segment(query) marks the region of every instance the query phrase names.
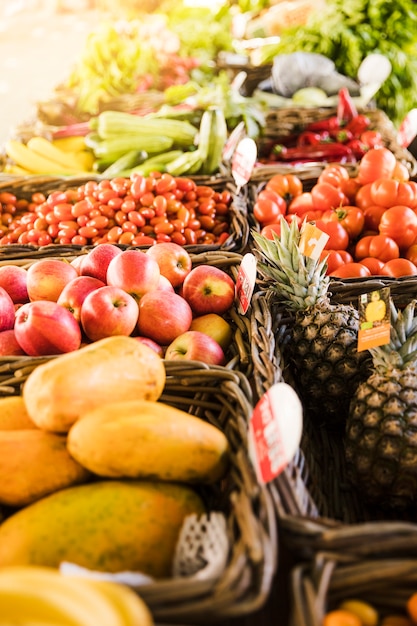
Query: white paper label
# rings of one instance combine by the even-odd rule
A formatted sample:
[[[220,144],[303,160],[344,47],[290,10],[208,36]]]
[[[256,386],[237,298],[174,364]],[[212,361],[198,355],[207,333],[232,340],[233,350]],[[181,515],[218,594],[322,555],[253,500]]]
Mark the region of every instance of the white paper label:
[[[239,189],[249,181],[257,158],[257,147],[255,142],[252,138],[246,137],[239,142],[232,159],[232,175],[236,184]]]
[[[251,253],[244,254],[244,256],[240,265],[236,282],[236,293],[239,303],[239,312],[244,315],[249,308],[256,280],[257,264],[255,256]]]

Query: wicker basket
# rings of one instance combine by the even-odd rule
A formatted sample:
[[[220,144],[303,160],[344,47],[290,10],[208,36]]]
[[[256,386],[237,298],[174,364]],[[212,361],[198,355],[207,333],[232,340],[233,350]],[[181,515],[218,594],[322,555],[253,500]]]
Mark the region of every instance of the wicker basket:
[[[231,465],[227,475],[221,482],[203,490],[202,494],[210,510],[222,511],[226,517],[228,538],[230,549],[224,569],[218,574],[209,578],[187,576],[156,581],[136,588],[151,610],[156,621],[188,624],[217,623],[222,619],[247,615],[263,607],[269,595],[277,563],[277,545],[276,522],[273,504],[267,489],[258,483],[248,452],[248,424],[252,409],[252,395],[249,383],[243,374],[223,367],[208,366],[198,362],[166,362],[166,384],[160,400],[212,423],[222,430],[230,443],[231,453]],[[39,358],[20,360],[19,366],[14,372],[16,381],[13,389],[17,392],[32,370],[42,363],[57,357]]]
[[[207,185],[218,191],[227,190],[232,194],[232,203],[230,207],[230,235],[225,242],[219,245],[205,245],[185,246],[187,250],[199,252],[218,249],[225,251],[241,252],[246,249],[249,236],[249,229],[247,219],[247,189],[243,188],[239,192],[229,176],[196,176],[192,179],[199,185]],[[89,180],[99,181],[103,179],[88,174],[76,177],[30,176],[0,176],[0,192],[9,192],[14,194],[19,198],[30,200],[33,193],[40,192],[46,196],[53,192],[74,189],[84,184]]]
[[[388,615],[399,615],[406,616],[406,601],[417,590],[417,558],[414,544],[407,555],[402,555],[395,550],[392,554],[387,556],[375,554],[365,559],[347,557],[341,553],[319,553],[312,562],[295,567],[291,573],[291,605],[290,626],[322,626],[324,614],[335,609],[345,600],[354,598],[371,604],[377,611],[381,618]],[[363,534],[362,540],[367,542],[370,538]]]
[[[253,375],[253,365],[251,351],[251,323],[249,315],[241,315],[236,302],[225,316],[232,328],[233,338],[226,354],[228,369],[238,371],[251,379]],[[51,245],[32,250],[29,246],[16,246],[0,246],[0,267],[6,265],[17,265],[26,269],[39,259],[50,258],[64,259],[69,262],[81,255],[88,253],[92,248],[87,246],[83,248],[74,246],[59,246]],[[28,356],[4,357],[0,356],[0,396],[18,393],[20,389],[22,372],[31,367],[33,359]],[[211,250],[198,253],[191,253],[193,268],[198,265],[205,264],[220,268],[232,277],[236,281],[242,259],[242,255],[232,252]],[[37,362],[38,358],[33,361]]]
[[[274,143],[281,143],[294,134],[302,132],[307,124],[324,120],[337,113],[335,108],[321,108],[295,107],[293,108],[282,108],[270,109],[266,116],[266,123],[262,137],[258,142],[258,151],[260,155],[267,154]],[[380,132],[385,145],[393,152],[397,159],[407,166],[411,175],[415,175],[417,171],[417,162],[413,155],[406,149],[400,146],[398,142],[394,125],[385,113],[378,109],[366,109],[362,111],[371,121],[371,128]]]

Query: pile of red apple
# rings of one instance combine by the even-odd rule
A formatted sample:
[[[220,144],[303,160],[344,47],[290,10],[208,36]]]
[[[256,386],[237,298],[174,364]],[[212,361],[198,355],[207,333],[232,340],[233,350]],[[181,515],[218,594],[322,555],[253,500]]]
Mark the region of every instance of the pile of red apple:
[[[70,261],[57,258],[36,259],[28,268],[8,263],[0,267],[0,356],[24,355],[31,356],[55,355],[77,350],[81,345],[114,335],[132,336],[145,343],[166,359],[189,359],[216,365],[226,364],[226,352],[232,340],[232,328],[225,316],[235,302],[235,282],[226,271],[209,263],[193,265],[192,258],[186,249],[172,241],[149,247],[146,251],[132,248],[124,250],[114,244],[102,244]]]

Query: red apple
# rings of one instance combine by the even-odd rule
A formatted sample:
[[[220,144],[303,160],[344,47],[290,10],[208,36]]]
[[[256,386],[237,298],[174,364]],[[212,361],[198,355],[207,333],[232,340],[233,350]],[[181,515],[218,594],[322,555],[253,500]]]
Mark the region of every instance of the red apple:
[[[83,254],[77,256],[69,263],[76,269],[78,274],[81,275],[81,265],[85,257],[85,255],[81,255]]]
[[[3,331],[13,329],[15,321],[15,305],[12,299],[7,291],[2,287],[0,287],[0,331]]]
[[[184,280],[182,291],[182,295],[190,305],[195,315],[201,315],[209,313],[216,313],[221,315],[229,310],[233,304],[235,296],[235,284],[232,278],[223,270],[217,267],[206,264],[202,264],[194,267]]]
[[[8,265],[0,266],[0,286],[6,290],[15,304],[24,303],[28,302],[29,298],[27,288],[27,270],[19,265]]]
[[[80,262],[79,273],[81,275],[87,275],[98,279],[105,283],[106,283],[106,278],[108,266],[111,260],[122,252],[121,248],[111,243],[104,243],[98,245],[87,253],[89,254],[82,257],[82,261]]]
[[[58,298],[57,303],[66,308],[73,314],[78,323],[81,319],[81,307],[87,295],[98,288],[106,286],[104,282],[96,278],[89,276],[77,276],[65,286]]]
[[[224,351],[230,346],[233,336],[233,330],[231,325],[221,316],[215,313],[208,313],[194,318],[191,325],[190,330],[194,330],[202,332],[209,335],[219,343]]]
[[[77,270],[66,260],[52,259],[45,258],[36,261],[27,269],[27,289],[30,301],[45,300],[56,302],[61,292],[66,284],[78,276]]]
[[[157,289],[160,277],[160,271],[157,262],[141,250],[133,249],[129,249],[124,251],[111,260],[108,267],[106,281],[108,285],[118,287],[122,289],[139,301],[144,294]]]
[[[14,329],[5,330],[0,333],[0,356],[18,356],[26,354],[17,341]]]
[[[85,334],[90,341],[96,341],[103,338],[116,335],[124,335],[128,336],[132,333],[136,326],[138,318],[139,308],[135,299],[121,288],[107,285],[93,291],[87,295],[81,307],[81,326]]]
[[[26,354],[32,356],[41,356],[61,354],[77,350],[81,344],[81,330],[79,325],[72,314],[65,308],[52,301],[40,300],[21,305],[16,314],[14,330],[17,341]]]
[[[164,355],[164,351],[163,347],[156,342],[151,339],[147,337],[141,336],[134,336],[135,339],[144,344],[150,346],[148,347],[152,348],[162,359]]]
[[[171,292],[176,291],[171,283],[166,277],[161,274],[158,283],[157,290],[169,291]]]
[[[220,345],[211,337],[199,331],[193,331],[189,330],[176,338],[166,349],[165,356],[165,360],[191,360],[203,362],[207,364],[218,365],[225,365],[225,355]]]
[[[162,346],[168,345],[179,335],[189,329],[192,321],[192,312],[190,307],[186,301],[180,296],[174,292],[155,290],[144,295],[139,302],[139,317],[137,327],[138,334],[148,337],[152,339]]]
[[[161,274],[167,278],[174,287],[179,287],[183,282],[185,278],[190,272],[192,268],[192,260],[190,255],[185,248],[173,242],[162,242],[157,245],[151,247],[147,250],[147,254],[153,258],[158,263]]]

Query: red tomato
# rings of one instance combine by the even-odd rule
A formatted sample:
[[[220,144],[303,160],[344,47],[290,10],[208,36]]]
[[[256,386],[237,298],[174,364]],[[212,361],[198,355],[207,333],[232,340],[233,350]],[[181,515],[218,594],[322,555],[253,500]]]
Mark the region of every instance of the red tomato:
[[[312,188],[311,193],[314,209],[323,211],[340,207],[348,204],[348,199],[341,190],[328,183],[318,183]]]
[[[330,236],[325,246],[325,249],[330,250],[346,250],[348,246],[349,242],[349,236],[345,228],[337,221],[329,221],[327,222],[321,219],[315,221],[315,226]]]
[[[361,259],[360,263],[368,268],[373,276],[380,275],[382,269],[384,265],[384,262],[374,257],[366,257],[362,259]]]
[[[412,209],[407,206],[397,205],[399,206],[392,206],[383,213],[378,227],[381,235],[385,235],[392,238],[396,242],[400,249],[406,249],[415,241],[417,234],[417,215]]]
[[[322,219],[325,221],[339,221],[348,233],[351,240],[356,239],[362,231],[365,221],[364,212],[359,207],[347,205],[341,208],[324,212]]]
[[[353,262],[353,258],[350,253],[345,250],[332,250],[324,249],[320,256],[320,261],[327,257],[327,267],[326,274],[328,275],[344,264]]]
[[[310,192],[304,192],[292,199],[288,207],[287,213],[292,214],[294,213],[302,216],[305,212],[309,211],[314,210],[312,196]]]
[[[383,214],[387,209],[383,207],[375,205],[370,205],[364,209],[364,228],[368,230],[377,231],[379,226],[380,221]]]
[[[350,262],[352,263],[347,263],[341,266],[331,273],[330,276],[343,278],[347,278],[364,277],[371,276],[371,272],[366,266],[361,263],[355,262]]]
[[[387,276],[397,277],[406,276],[417,275],[417,267],[411,260],[404,258],[398,258],[386,262],[381,270],[381,274]]]
[[[408,182],[400,182],[394,179],[380,178],[371,183],[370,195],[375,205],[385,206],[387,208],[397,205],[403,205],[411,207],[415,201],[415,192]]]
[[[365,184],[370,183],[377,179],[382,177],[391,178],[394,172],[397,163],[395,155],[387,148],[383,147],[378,147],[376,148],[370,148],[364,155],[359,163],[358,172],[358,178],[361,184]]]
[[[281,224],[279,223],[273,223],[266,225],[261,229],[260,234],[268,239],[273,240],[273,233],[274,233],[279,236],[281,232]]]
[[[397,161],[394,171],[392,175],[393,178],[402,182],[408,181],[410,177],[410,173],[406,165],[405,165],[399,161]]]
[[[342,182],[340,189],[345,195],[348,199],[350,204],[357,204],[356,200],[356,196],[358,192],[362,185],[361,184],[356,177],[352,177],[347,180]]]
[[[410,260],[412,262],[416,265],[417,265],[417,243],[413,243],[407,250],[404,255],[406,259]]]
[[[253,215],[257,221],[264,225],[269,223],[273,223],[277,221],[280,215],[284,215],[286,211],[286,201],[274,191],[264,189],[259,193],[253,208]]]
[[[301,180],[298,176],[291,174],[276,174],[267,182],[266,189],[271,189],[287,200],[289,200],[299,195],[303,192],[303,184]]]
[[[330,165],[327,165],[319,176],[317,183],[327,183],[339,188],[345,183],[349,180],[349,174],[345,167],[339,164],[334,164]]]
[[[355,198],[355,205],[364,210],[367,207],[375,204],[371,197],[371,182],[360,187],[357,192]]]
[[[380,132],[375,130],[367,130],[360,134],[360,141],[364,144],[370,148],[374,148],[378,146],[383,146],[383,140],[382,136]]]
[[[385,263],[389,260],[396,258],[399,258],[400,254],[399,248],[396,242],[388,236],[378,235],[370,235],[361,238],[356,244],[353,255],[356,261],[360,261],[364,258],[369,257],[376,257]]]

